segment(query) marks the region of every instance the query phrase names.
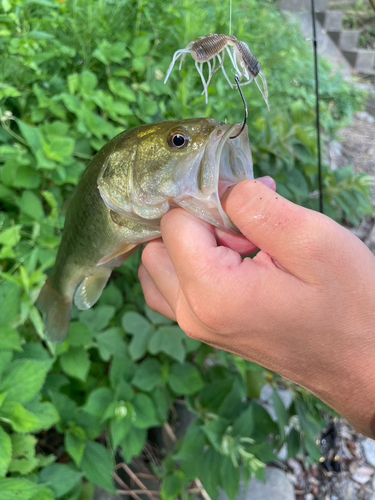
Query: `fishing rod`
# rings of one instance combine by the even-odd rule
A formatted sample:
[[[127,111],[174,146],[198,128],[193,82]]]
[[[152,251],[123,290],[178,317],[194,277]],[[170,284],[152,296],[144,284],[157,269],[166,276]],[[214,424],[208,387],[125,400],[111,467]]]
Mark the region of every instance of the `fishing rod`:
[[[319,91],[319,83],[318,60],[317,44],[316,25],[315,4],[315,0],[311,0],[312,21],[313,29],[313,40],[314,54],[315,76],[316,109],[316,117],[317,139],[318,161],[318,173],[319,195],[319,211],[324,214],[323,193],[323,178],[321,158],[321,148],[320,125],[320,114]]]

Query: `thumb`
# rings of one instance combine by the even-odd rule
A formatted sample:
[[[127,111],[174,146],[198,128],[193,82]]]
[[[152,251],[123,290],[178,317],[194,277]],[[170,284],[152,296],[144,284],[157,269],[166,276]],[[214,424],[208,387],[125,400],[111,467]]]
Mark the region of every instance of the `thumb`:
[[[256,180],[242,182],[229,189],[221,199],[222,205],[227,214],[236,227],[240,230],[245,237],[289,271],[297,275],[294,271],[299,268],[301,261],[306,264],[306,259],[313,258],[317,259],[320,249],[326,241],[330,223],[337,225],[328,218],[318,213],[299,206],[287,200],[262,183]]]

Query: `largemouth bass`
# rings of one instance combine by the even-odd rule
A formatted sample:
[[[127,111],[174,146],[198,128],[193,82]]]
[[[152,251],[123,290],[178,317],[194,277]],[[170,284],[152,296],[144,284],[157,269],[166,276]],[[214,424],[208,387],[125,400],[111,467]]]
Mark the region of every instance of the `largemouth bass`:
[[[143,126],[120,134],[101,149],[88,165],[69,203],[61,242],[54,267],[41,292],[38,303],[45,315],[45,334],[53,342],[62,342],[68,335],[73,298],[78,309],[85,310],[94,305],[99,298],[114,268],[119,267],[143,243],[160,237],[160,220],[167,211],[174,207],[180,206],[213,225],[231,232],[238,232],[222,209],[219,196],[219,184],[223,182],[233,184],[253,177],[251,152],[247,129],[236,138],[231,139],[243,124],[227,125],[208,118],[202,118]]]

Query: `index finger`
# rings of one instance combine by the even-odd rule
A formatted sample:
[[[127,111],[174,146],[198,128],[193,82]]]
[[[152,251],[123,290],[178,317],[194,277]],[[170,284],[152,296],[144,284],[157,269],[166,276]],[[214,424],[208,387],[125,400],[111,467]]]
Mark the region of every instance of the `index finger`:
[[[174,209],[166,214],[163,218],[161,224],[161,229],[163,240],[182,287],[187,284],[191,284],[198,279],[202,285],[208,281],[212,281],[212,273],[217,274],[217,270],[224,267],[231,268],[236,267],[241,264],[241,257],[238,253],[231,249],[223,246],[218,246],[215,236],[215,229],[207,223],[200,220],[196,217],[182,209]]]

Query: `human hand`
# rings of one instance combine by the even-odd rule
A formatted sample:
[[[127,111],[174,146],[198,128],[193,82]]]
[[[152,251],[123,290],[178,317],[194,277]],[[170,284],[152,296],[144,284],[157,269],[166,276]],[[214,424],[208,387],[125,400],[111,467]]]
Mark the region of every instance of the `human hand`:
[[[244,181],[229,190],[221,200],[226,213],[247,239],[227,240],[211,226],[181,209],[172,210],[163,217],[161,229],[163,239],[150,242],[143,252],[139,275],[148,305],[153,309],[175,320],[189,336],[257,363],[308,389],[345,417],[364,434],[375,436],[375,258],[363,243],[348,231],[327,217],[289,202],[259,181]],[[262,250],[253,259],[240,257],[256,247]]]

